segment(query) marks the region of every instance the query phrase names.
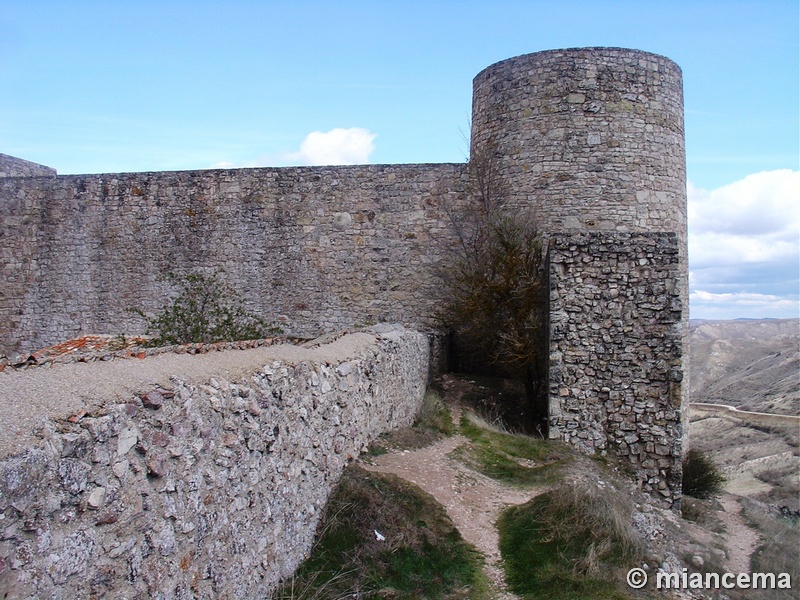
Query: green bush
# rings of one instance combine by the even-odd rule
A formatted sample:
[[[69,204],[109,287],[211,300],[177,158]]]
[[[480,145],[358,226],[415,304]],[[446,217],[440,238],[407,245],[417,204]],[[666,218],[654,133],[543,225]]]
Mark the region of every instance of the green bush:
[[[711,459],[699,451],[692,449],[687,452],[683,462],[683,475],[682,488],[683,494],[702,499],[706,499],[718,496],[721,492],[725,478]]]
[[[225,285],[217,272],[210,276],[194,273],[181,277],[171,273],[167,275],[167,280],[181,289],[181,293],[155,317],[148,316],[141,309],[131,309],[148,321],[147,334],[153,336],[149,345],[156,346],[191,343],[205,343],[259,339],[280,333],[280,329],[270,325],[260,318],[246,311],[232,289]]]

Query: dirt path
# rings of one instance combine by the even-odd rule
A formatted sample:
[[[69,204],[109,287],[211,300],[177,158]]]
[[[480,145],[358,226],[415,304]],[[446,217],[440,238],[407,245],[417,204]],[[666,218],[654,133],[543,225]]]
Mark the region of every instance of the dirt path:
[[[718,515],[726,527],[726,539],[728,551],[727,564],[728,573],[751,573],[750,558],[760,543],[760,538],[757,532],[746,523],[741,515],[741,506],[736,496],[725,492],[719,500],[725,510]]]
[[[467,438],[457,435],[418,450],[403,450],[392,452],[372,459],[371,464],[362,465],[368,470],[384,473],[391,473],[415,484],[435,498],[444,508],[466,541],[474,545],[486,558],[486,571],[499,600],[514,600],[517,596],[506,591],[504,575],[500,562],[499,539],[495,524],[501,510],[510,505],[520,504],[545,491],[545,488],[530,488],[522,489],[506,486],[468,468],[448,455],[462,444],[468,443]],[[455,416],[459,416],[457,408]]]

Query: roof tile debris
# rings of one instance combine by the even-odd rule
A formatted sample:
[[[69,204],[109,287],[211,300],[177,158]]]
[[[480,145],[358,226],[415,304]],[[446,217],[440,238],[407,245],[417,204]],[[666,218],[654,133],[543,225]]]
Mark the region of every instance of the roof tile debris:
[[[301,343],[307,340],[284,337],[276,337],[242,341],[206,343],[192,343],[159,347],[148,347],[149,338],[141,336],[84,335],[55,345],[40,349],[32,353],[11,358],[0,355],[0,373],[8,367],[17,370],[77,362],[88,362],[135,358],[140,359],[159,354],[169,353],[184,354],[203,354],[211,352],[236,349],[243,350],[283,343]]]

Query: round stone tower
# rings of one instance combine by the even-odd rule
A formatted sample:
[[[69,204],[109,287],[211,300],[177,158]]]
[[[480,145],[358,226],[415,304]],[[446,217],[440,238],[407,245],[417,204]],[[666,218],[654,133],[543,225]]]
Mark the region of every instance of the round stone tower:
[[[615,48],[584,48],[540,52],[508,59],[488,67],[474,79],[471,157],[472,190],[483,200],[502,198],[509,209],[529,212],[548,241],[548,325],[542,333],[548,359],[548,433],[590,453],[612,451],[629,460],[642,488],[673,502],[681,498],[681,461],[687,433],[686,374],[688,305],[685,160],[681,69],[668,58],[640,51]]]
[[[543,231],[550,232],[579,231],[673,231],[684,241],[686,228],[686,203],[682,80],[681,69],[668,58],[640,51],[615,48],[582,48],[538,52],[498,62],[479,73],[474,80],[471,151],[471,163],[491,166],[490,172],[511,206],[532,207]]]

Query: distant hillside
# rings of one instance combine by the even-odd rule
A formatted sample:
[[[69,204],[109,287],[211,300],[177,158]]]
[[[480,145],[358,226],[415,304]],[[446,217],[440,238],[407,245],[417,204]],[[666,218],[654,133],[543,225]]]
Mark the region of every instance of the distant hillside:
[[[727,404],[748,410],[781,414],[800,415],[800,319],[769,319],[718,321],[692,320],[690,324],[690,385],[691,401]]]

